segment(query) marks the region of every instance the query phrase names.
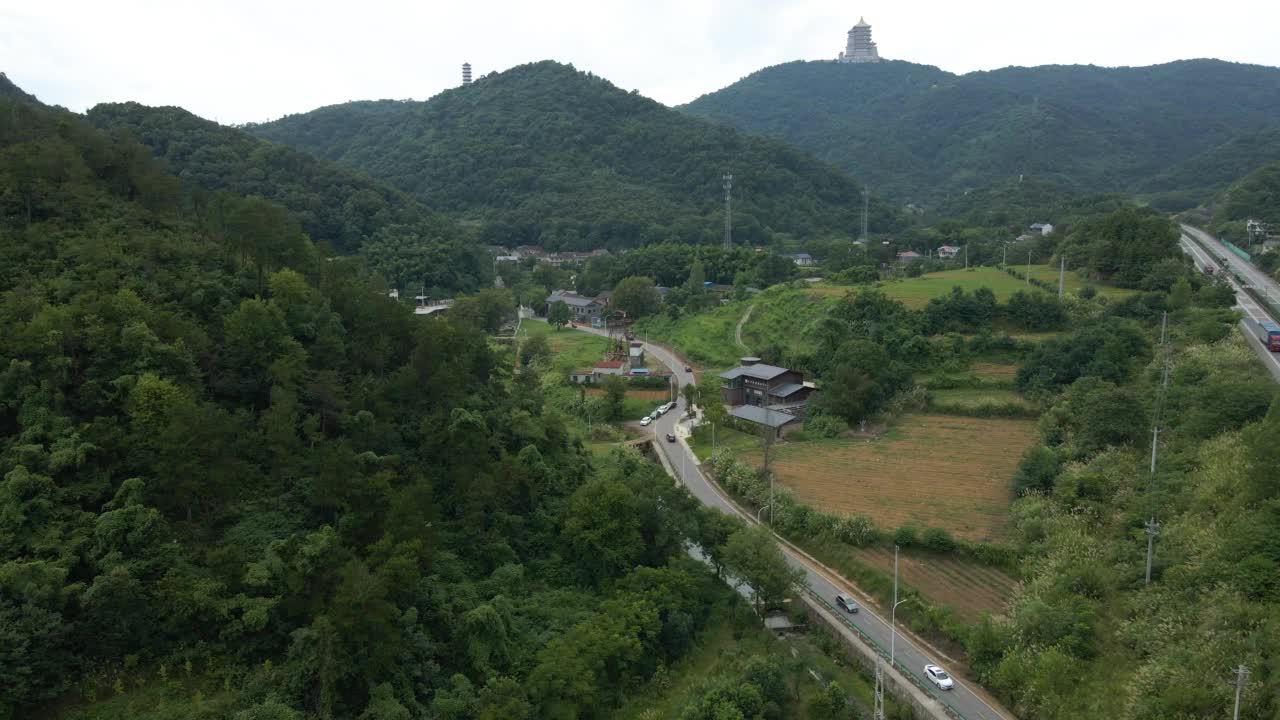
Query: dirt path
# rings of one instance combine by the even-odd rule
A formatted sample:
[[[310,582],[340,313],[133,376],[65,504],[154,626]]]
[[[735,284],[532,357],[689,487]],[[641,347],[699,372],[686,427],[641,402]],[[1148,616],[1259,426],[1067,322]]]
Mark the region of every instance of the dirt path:
[[[749,319],[754,308],[754,303],[746,311],[737,324],[735,331],[735,340],[738,346],[742,348],[746,352],[750,353],[750,349],[745,344],[742,339],[742,330],[745,324]]]

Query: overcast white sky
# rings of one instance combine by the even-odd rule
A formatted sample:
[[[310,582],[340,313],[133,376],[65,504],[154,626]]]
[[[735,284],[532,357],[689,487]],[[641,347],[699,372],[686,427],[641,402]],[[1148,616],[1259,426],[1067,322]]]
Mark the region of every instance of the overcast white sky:
[[[999,0],[984,2],[877,0],[651,0],[637,1],[361,0],[357,2],[278,0],[0,0],[0,72],[42,100],[82,111],[99,102],[134,100],[150,105],[177,105],[226,124],[266,120],[349,99],[426,98],[459,83],[464,60],[481,74],[540,59],[565,61],[667,104],[679,104],[729,84],[762,67],[797,59],[832,59],[843,49],[848,28],[865,15],[883,56],[934,65],[953,72],[1056,63],[1143,65],[1201,56],[1280,67],[1280,3],[1275,0],[1222,0],[1195,4],[1178,0]]]

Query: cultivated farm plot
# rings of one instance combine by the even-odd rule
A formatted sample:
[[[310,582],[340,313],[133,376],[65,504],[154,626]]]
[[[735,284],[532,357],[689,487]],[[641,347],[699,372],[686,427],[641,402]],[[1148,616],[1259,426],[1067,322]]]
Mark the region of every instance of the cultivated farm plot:
[[[1004,538],[1011,493],[1010,483],[1022,453],[1036,441],[1036,423],[1030,420],[921,414],[907,417],[889,434],[877,440],[849,438],[779,444],[772,465],[779,482],[793,491],[805,503],[837,514],[866,514],[879,528],[890,530],[909,523],[920,529],[932,527],[944,528],[958,538],[973,541],[998,541]],[[745,454],[753,462],[760,463],[759,452]]]
[[[899,556],[899,573],[902,582],[917,590],[932,604],[952,608],[961,619],[968,622],[976,622],[984,611],[998,615],[1006,609],[1018,584],[1016,580],[998,569],[954,556],[941,556],[905,551]],[[858,548],[853,551],[854,557],[866,565],[889,574],[893,572],[893,552],[891,548],[878,546],[869,548]]]
[[[660,389],[628,389],[625,397],[648,401],[653,403],[664,402],[670,400],[670,394],[668,390]],[[605,392],[603,388],[595,387],[586,389],[586,394],[592,396],[601,396]]]
[[[1056,288],[1059,280],[1059,270],[1058,266],[1042,265],[1031,265],[1030,270],[1030,277],[1047,283]],[[1077,294],[1089,284],[1087,279],[1074,271],[1068,270],[1064,273],[1063,282],[1064,291],[1069,294]],[[1094,283],[1094,286],[1100,296],[1119,298],[1134,294],[1135,290],[1120,288],[1103,284]],[[1020,272],[1027,274],[1027,266],[1013,266]]]
[[[1013,383],[1016,377],[1018,366],[1011,364],[1003,364],[984,362],[975,362],[970,369],[971,373],[986,382],[991,383]]]
[[[992,405],[1018,404],[1028,408],[1032,405],[1019,393],[1012,390],[988,387],[977,388],[943,389],[930,391],[934,401],[940,404],[952,405],[969,408]]]

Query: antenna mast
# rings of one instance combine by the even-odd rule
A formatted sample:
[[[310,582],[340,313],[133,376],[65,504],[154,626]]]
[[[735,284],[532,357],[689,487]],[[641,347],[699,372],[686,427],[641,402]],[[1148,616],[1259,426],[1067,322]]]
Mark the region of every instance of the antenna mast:
[[[723,185],[725,193],[725,235],[724,242],[726,247],[732,246],[732,231],[731,208],[732,173],[725,173],[723,177]]]

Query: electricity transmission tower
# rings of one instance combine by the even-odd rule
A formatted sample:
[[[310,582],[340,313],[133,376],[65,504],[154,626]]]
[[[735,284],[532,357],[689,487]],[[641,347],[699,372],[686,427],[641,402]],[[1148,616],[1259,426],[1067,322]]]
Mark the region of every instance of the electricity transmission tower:
[[[732,245],[731,197],[732,181],[732,173],[725,173],[723,177],[723,185],[725,193],[725,236],[724,241],[726,248]]]

